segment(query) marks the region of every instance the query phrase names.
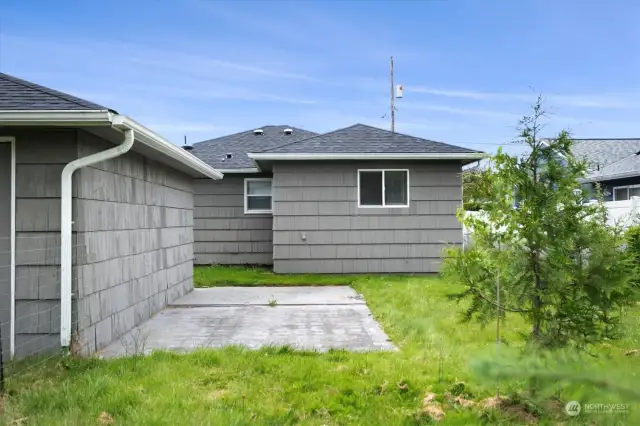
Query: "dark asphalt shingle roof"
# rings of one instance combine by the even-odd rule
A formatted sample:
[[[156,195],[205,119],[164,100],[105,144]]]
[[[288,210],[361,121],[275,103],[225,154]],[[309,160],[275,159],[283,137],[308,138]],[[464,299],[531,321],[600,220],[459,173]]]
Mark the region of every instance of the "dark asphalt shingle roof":
[[[260,151],[317,135],[317,133],[285,125],[269,125],[255,128],[264,130],[262,135],[254,135],[254,129],[193,144],[193,148],[190,152],[214,168],[225,169],[240,169],[256,167],[252,160],[248,158],[247,153]],[[283,132],[288,128],[294,130],[289,136]],[[231,159],[226,158],[227,153],[231,154]]]
[[[481,152],[457,146],[393,132],[362,124],[357,124],[352,126],[269,149],[264,149],[260,151],[251,151],[255,153],[267,153],[271,154],[280,153],[351,153],[357,154],[371,153],[375,154],[408,153],[474,153]]]
[[[42,86],[2,73],[0,73],[0,110],[110,110],[109,108]]]
[[[589,166],[589,173],[586,178],[590,180],[603,181],[613,179],[621,175],[635,174],[640,175],[640,158],[635,154],[640,152],[640,139],[576,139],[572,151],[574,156],[586,160]]]

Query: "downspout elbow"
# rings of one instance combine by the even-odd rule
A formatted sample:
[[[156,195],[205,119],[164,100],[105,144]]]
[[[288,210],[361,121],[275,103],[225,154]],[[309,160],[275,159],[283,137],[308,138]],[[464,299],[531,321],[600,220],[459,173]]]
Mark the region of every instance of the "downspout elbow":
[[[124,139],[121,145],[84,157],[79,158],[67,164],[62,171],[61,180],[61,280],[60,307],[61,317],[60,338],[62,347],[69,347],[71,343],[72,315],[72,279],[73,257],[72,227],[73,223],[72,210],[72,181],[73,173],[80,168],[88,166],[123,155],[131,149],[134,143],[135,137],[134,131],[129,128],[123,128]]]

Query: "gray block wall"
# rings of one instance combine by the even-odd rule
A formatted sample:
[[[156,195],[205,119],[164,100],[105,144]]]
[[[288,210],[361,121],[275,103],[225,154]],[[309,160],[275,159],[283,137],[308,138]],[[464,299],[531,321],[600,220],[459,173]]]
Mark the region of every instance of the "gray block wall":
[[[273,197],[274,208],[273,221],[273,251],[274,271],[278,273],[427,273],[439,271],[443,249],[450,244],[462,244],[462,228],[456,217],[457,208],[462,204],[461,164],[457,162],[288,162],[274,163]],[[410,206],[406,208],[357,208],[357,171],[358,169],[401,168],[410,169]]]
[[[194,247],[196,264],[243,264],[266,265],[272,264],[272,214],[244,214],[244,178],[249,177],[270,177],[272,176],[254,174],[248,175],[227,174],[222,180],[195,179],[194,186],[195,193],[194,228],[195,242]]]
[[[192,289],[193,255],[193,178],[134,153],[128,153],[123,156],[79,170],[77,178],[77,238],[84,250],[81,263],[78,268],[76,350],[82,354],[90,354],[102,348]],[[80,158],[109,147],[91,134],[79,132],[78,150]]]

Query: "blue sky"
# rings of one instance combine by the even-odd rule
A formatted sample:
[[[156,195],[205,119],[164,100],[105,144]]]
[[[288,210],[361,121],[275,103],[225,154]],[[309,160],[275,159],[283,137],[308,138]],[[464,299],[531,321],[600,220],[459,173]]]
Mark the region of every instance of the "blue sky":
[[[137,120],[178,144],[186,133],[190,143],[267,124],[288,124],[322,133],[358,122],[389,128],[389,55],[395,58],[396,82],[404,84],[405,97],[397,101],[396,128],[401,132],[490,151],[514,138],[517,122],[540,92],[545,98],[549,114],[547,134],[569,127],[575,137],[640,137],[640,5],[634,1],[433,0],[429,1],[225,2],[193,0],[66,1],[4,0],[0,5],[0,70],[108,106]]]

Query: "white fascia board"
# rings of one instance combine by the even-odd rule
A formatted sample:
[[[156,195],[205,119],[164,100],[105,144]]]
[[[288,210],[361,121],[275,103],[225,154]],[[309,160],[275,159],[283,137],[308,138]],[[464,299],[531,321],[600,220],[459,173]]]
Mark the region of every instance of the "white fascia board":
[[[136,133],[136,140],[150,147],[155,150],[171,157],[203,175],[212,179],[221,179],[223,174],[189,153],[173,144],[154,132],[126,116],[119,115],[107,110],[60,110],[20,111],[0,110],[0,125],[63,126],[77,127],[86,126],[112,126],[122,129],[133,129]]]
[[[248,157],[254,160],[475,160],[488,157],[487,153],[387,153],[292,153],[285,153],[281,154],[275,153],[248,153]]]
[[[189,153],[183,149],[173,144],[159,135],[130,118],[125,116],[115,115],[113,119],[113,126],[119,128],[128,128],[134,130],[136,134],[136,140],[165,155],[169,156],[195,170],[205,176],[215,180],[222,179],[224,174],[213,168],[198,158]]]
[[[58,126],[91,126],[110,125],[114,115],[111,111],[105,110],[0,110],[0,125],[35,125]]]
[[[259,168],[239,168],[237,169],[218,169],[221,173],[225,174],[229,174],[254,173],[261,173],[261,169]]]

